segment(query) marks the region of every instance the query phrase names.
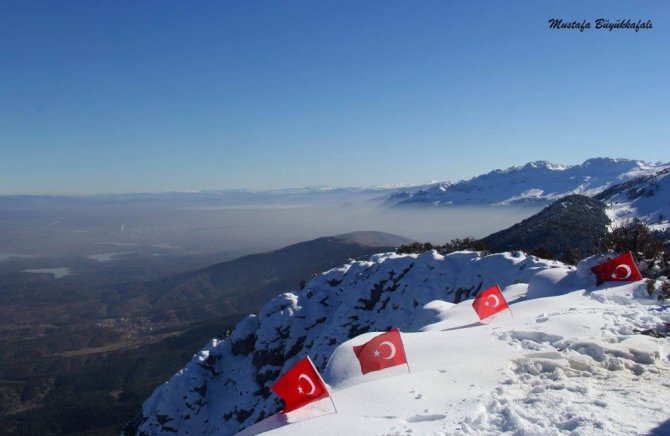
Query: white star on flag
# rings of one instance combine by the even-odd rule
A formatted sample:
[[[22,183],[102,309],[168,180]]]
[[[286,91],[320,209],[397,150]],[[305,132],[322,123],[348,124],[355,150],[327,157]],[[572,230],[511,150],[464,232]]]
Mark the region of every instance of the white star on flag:
[[[305,356],[283,375],[271,386],[271,390],[284,401],[284,406],[283,413],[287,413],[302,407],[314,401],[329,397],[328,389],[311,360],[308,356]]]
[[[393,328],[387,332],[379,334],[363,344],[353,346],[353,351],[359,361],[361,368],[361,373],[365,374],[372,371],[376,371],[390,367],[403,364],[407,364],[407,360],[405,354],[399,329]]]

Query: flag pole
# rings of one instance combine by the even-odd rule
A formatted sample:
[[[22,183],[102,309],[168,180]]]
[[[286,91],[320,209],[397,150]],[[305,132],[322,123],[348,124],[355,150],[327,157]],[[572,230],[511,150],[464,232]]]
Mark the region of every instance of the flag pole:
[[[398,334],[400,339],[400,343],[402,347],[403,353],[405,358],[405,362],[409,373],[411,374],[411,370],[408,362],[407,355],[404,345],[404,343],[402,340],[402,332],[401,334],[399,327],[398,330]]]
[[[336,406],[330,391],[325,381],[309,356],[308,354],[307,358],[317,376],[318,376],[322,384],[326,387],[326,391],[331,402],[335,410],[335,413],[339,413]],[[331,354],[331,358],[332,360],[332,356]]]

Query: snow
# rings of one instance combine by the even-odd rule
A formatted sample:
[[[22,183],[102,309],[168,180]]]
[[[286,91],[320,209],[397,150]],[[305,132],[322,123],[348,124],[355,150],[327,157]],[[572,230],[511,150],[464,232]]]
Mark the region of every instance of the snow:
[[[670,170],[665,170],[644,178],[631,187],[607,198],[607,214],[612,222],[612,226],[621,225],[632,219],[637,218],[650,223],[653,229],[661,231],[670,229]]]
[[[588,258],[575,268],[520,253],[485,254],[461,251],[442,256],[433,251],[418,255],[378,254],[366,262],[352,262],[316,276],[303,290],[286,293],[270,301],[259,314],[241,321],[227,340],[213,341],[196,355],[186,367],[158,389],[144,405],[142,430],[150,434],[177,431],[181,434],[229,434],[246,427],[240,434],[296,435],[515,434],[638,434],[667,427],[670,416],[670,339],[639,335],[638,331],[658,327],[670,321],[670,308],[647,295],[646,282],[607,284],[597,287],[589,268],[600,258]],[[330,387],[331,397],[287,414],[275,414],[278,404],[273,396],[265,399],[259,393],[306,354],[312,358]],[[401,328],[409,368],[403,365],[363,375],[352,349],[393,325]],[[480,322],[471,306],[473,296],[493,283],[499,283],[511,308]]]
[[[490,204],[503,205],[533,202],[550,202],[570,194],[595,195],[613,185],[655,173],[668,166],[665,164],[654,164],[626,159],[594,158],[577,165],[564,165],[541,161],[531,162],[524,165],[494,171],[463,181],[441,183],[415,191],[408,190],[402,195],[396,194],[389,199],[397,205],[418,205],[437,206],[479,204]]]
[[[353,434],[385,435],[418,434],[635,434],[649,432],[670,418],[670,369],[667,358],[670,348],[668,341],[635,334],[633,328],[652,327],[669,319],[670,308],[656,306],[653,300],[632,298],[645,285],[638,283],[592,291],[592,284],[581,282],[584,288],[563,295],[520,301],[511,306],[515,317],[498,319],[494,322],[458,329],[458,324],[464,323],[471,301],[444,307],[445,321],[426,326],[421,333],[404,333],[403,338],[412,372],[400,366],[361,377],[351,347],[370,338],[374,334],[367,334],[338,346],[323,376],[332,388],[332,399],[338,412],[306,419],[291,423],[289,418],[272,430],[267,422],[245,433],[250,434],[264,427],[267,435],[330,435]],[[448,312],[460,310],[459,316],[448,318]],[[570,291],[567,281],[561,290]],[[470,312],[469,322],[476,320]]]

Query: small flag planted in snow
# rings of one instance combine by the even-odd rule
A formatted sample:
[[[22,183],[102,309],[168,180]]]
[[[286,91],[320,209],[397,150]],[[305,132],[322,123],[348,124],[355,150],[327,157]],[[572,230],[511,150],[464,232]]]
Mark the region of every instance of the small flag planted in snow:
[[[485,290],[476,297],[473,302],[472,305],[480,320],[482,320],[501,311],[509,308],[509,307],[498,285],[494,285]]]
[[[354,352],[359,361],[361,368],[363,374],[384,369],[390,367],[407,363],[403,344],[401,338],[400,331],[397,327],[387,332],[380,334],[364,344],[353,347]]]
[[[642,277],[636,265],[631,252],[630,251],[615,258],[595,266],[590,269],[597,277],[596,286],[600,285],[606,281],[634,281],[641,280]]]
[[[274,392],[284,400],[285,406],[283,410],[284,413],[297,409],[317,400],[330,396],[326,386],[310,358],[307,356],[300,361],[271,386],[272,391]]]

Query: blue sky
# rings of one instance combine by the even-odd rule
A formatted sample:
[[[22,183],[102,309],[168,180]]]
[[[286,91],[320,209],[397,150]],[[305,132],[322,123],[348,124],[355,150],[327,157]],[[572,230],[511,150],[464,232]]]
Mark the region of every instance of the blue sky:
[[[571,164],[596,156],[626,157],[651,161],[670,161],[670,85],[670,5],[665,1],[403,1],[93,1],[7,1],[0,2],[0,194],[132,192],[198,189],[294,187],[316,185],[363,185],[467,178],[489,170],[539,160]],[[554,17],[566,19],[652,19],[655,29],[644,31],[549,30],[547,20]]]

